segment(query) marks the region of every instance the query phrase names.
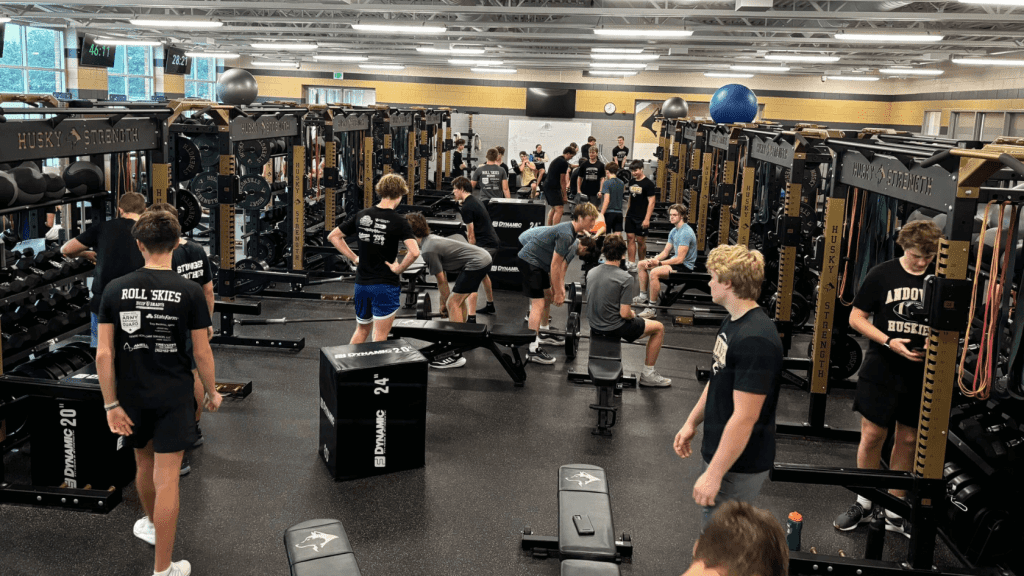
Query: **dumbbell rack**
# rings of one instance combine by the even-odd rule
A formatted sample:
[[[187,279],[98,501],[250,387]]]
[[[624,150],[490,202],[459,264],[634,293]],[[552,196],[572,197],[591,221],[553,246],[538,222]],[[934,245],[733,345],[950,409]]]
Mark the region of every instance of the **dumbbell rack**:
[[[60,279],[48,284],[30,289],[19,293],[0,298],[0,307],[27,301],[31,302],[51,292],[55,289],[81,282],[83,286],[87,278],[92,277],[93,269]],[[4,356],[1,352],[3,366],[5,369],[35,353],[47,349],[54,343],[64,340],[81,332],[87,327],[88,322],[58,335],[47,336],[45,340],[30,346],[15,353]]]

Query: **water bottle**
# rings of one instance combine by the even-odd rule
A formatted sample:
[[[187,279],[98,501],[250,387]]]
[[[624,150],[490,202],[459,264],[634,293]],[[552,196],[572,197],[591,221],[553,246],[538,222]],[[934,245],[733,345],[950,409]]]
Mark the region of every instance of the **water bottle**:
[[[788,516],[786,527],[786,537],[789,550],[794,551],[799,551],[801,543],[802,520],[802,516],[799,512],[793,511]]]

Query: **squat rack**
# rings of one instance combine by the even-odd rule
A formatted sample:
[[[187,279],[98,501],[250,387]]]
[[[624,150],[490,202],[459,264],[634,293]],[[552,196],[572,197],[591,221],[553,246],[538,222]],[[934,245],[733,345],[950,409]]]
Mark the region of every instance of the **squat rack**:
[[[841,485],[910,520],[912,529],[905,563],[790,552],[790,574],[817,573],[822,565],[831,575],[937,573],[932,565],[938,517],[943,513],[947,496],[943,470],[960,335],[967,328],[968,310],[962,305],[976,288],[967,276],[974,218],[979,204],[995,201],[1024,205],[1024,190],[983,187],[987,180],[1004,166],[1024,176],[1024,140],[1005,140],[976,149],[953,149],[939,153],[919,162],[909,156],[895,157],[879,146],[836,139],[827,144],[837,151],[837,190],[840,203],[828,207],[840,206],[851,186],[948,213],[944,240],[940,240],[935,275],[924,279],[924,322],[931,328],[926,348],[925,369],[913,472],[854,470],[777,463],[771,472],[772,481]],[[909,502],[888,495],[887,489],[907,489]],[[826,347],[830,340],[824,337],[817,345]]]

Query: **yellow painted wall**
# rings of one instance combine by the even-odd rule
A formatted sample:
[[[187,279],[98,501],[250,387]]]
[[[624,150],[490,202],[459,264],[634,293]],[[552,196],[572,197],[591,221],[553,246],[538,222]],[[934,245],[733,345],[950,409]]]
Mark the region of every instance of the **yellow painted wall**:
[[[105,94],[108,89],[108,80],[107,69],[103,68],[81,67],[78,67],[78,84],[77,88],[81,90],[102,90]]]

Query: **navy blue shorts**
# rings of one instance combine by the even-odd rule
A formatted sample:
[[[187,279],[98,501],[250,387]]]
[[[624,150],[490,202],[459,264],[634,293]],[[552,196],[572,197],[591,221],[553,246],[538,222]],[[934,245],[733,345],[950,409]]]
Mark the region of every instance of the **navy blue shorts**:
[[[394,315],[400,307],[401,299],[401,286],[388,284],[379,284],[365,285],[355,284],[354,303],[358,324],[369,324],[376,320],[382,320]]]

